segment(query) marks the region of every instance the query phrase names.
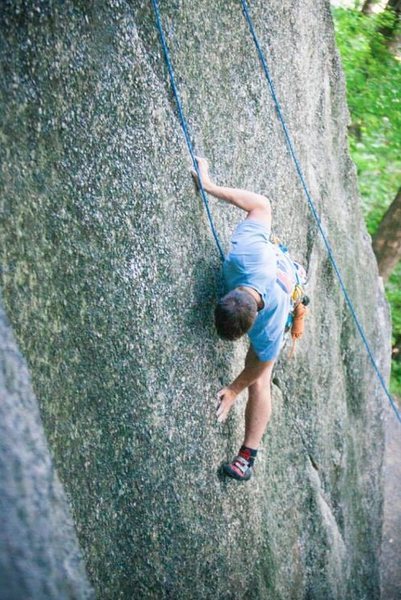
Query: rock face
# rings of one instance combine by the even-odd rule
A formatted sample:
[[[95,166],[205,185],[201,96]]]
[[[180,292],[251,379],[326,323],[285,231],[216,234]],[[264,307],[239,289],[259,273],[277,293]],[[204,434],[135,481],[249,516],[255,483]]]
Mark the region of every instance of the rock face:
[[[88,598],[93,597],[86,575],[66,498],[52,464],[40,417],[36,399],[33,394],[26,365],[18,350],[3,310],[0,304],[0,526],[1,530],[0,545],[0,598],[4,600],[35,599],[68,600],[74,598]]]
[[[217,182],[263,191],[272,200],[275,230],[310,271],[311,312],[305,334],[294,360],[281,356],[274,374],[273,417],[263,442],[255,477],[246,486],[218,479],[218,466],[236,451],[242,437],[245,396],[240,399],[224,427],[215,423],[215,393],[241,371],[247,340],[232,345],[218,340],[213,329],[213,305],[221,290],[221,266],[201,203],[189,175],[190,164],[168,82],[150,2],[114,0],[103,2],[32,0],[28,5],[7,1],[2,4],[1,245],[2,287],[8,315],[28,363],[57,469],[72,504],[75,523],[89,574],[100,598],[191,598],[358,599],[379,597],[379,553],[381,533],[382,397],[293,170],[239,2],[217,0],[162,2],[162,15],[184,104],[198,151],[209,158]],[[346,131],[348,119],[342,73],[335,47],[328,1],[254,1],[251,10],[263,46],[270,45],[269,56],[278,94],[313,195],[352,298],[385,374],[389,367],[389,322],[370,242],[361,217],[354,169],[347,152]],[[213,216],[227,250],[232,229],[243,216],[235,209],[211,198]]]
[[[383,534],[381,558],[381,600],[397,600],[401,595],[401,575],[397,558],[400,554],[401,544],[401,516],[398,508],[401,502],[401,442],[399,432],[399,425],[389,408],[386,412],[385,427],[385,450],[383,474],[384,482]]]

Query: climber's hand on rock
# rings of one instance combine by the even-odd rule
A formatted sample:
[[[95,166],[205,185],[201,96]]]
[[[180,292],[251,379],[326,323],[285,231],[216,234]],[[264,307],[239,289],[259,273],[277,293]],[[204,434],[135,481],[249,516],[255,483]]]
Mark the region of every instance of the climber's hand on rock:
[[[226,419],[230,410],[236,399],[237,395],[235,392],[228,387],[226,387],[218,392],[217,396],[219,403],[216,413],[217,418],[218,422],[224,422]]]
[[[198,166],[199,171],[202,181],[203,186],[206,188],[211,182],[209,174],[209,168],[208,161],[204,158],[195,156]],[[197,186],[199,187],[198,175],[195,169],[191,169],[191,173]]]

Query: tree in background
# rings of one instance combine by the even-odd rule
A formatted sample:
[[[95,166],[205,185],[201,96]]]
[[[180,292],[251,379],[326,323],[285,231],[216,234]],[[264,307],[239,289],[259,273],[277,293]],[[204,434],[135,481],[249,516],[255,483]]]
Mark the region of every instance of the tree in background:
[[[401,0],[389,0],[385,3],[381,2],[378,0],[365,0],[362,6],[361,12],[366,16],[373,15],[380,11],[381,15],[379,22],[377,31],[384,36],[384,42],[392,52],[396,53],[401,51],[401,33],[400,29],[401,19]]]
[[[380,10],[392,10],[396,12],[399,17],[400,11],[400,0],[388,0],[385,4],[379,0],[365,0],[360,11],[364,14],[368,16],[374,14]]]
[[[337,42],[341,55],[347,83],[347,96],[352,122],[350,129],[350,150],[357,167],[359,184],[368,230],[374,238],[374,247],[377,254],[379,266],[387,281],[386,292],[392,311],[393,336],[392,391],[401,397],[401,265],[399,252],[401,244],[401,198],[400,194],[401,176],[401,64],[390,41],[395,39],[399,31],[399,12],[401,1],[398,0],[397,7],[387,5],[381,13],[373,14],[372,8],[375,2],[364,2],[363,12],[359,9],[334,9]],[[390,22],[394,25],[390,33],[388,28]]]
[[[378,0],[365,0],[362,7],[362,13],[366,15],[369,15],[374,13],[375,6],[378,4]]]
[[[401,259],[401,188],[398,189],[396,196],[379,225],[376,233],[373,239],[373,248],[378,262],[379,272],[386,283],[397,264]]]
[[[400,32],[401,10],[401,0],[389,0],[386,5],[382,18],[382,22],[378,29],[378,33],[381,33],[384,37],[384,42],[392,53],[398,51],[400,44]]]

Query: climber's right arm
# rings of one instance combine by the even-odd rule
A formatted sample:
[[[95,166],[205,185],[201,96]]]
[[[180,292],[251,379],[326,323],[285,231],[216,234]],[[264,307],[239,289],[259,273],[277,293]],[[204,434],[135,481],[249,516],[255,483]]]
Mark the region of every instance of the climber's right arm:
[[[256,210],[267,213],[270,218],[271,212],[269,200],[265,196],[242,189],[219,186],[210,181],[205,187],[206,191],[216,197],[226,201],[244,210],[249,213]]]
[[[271,209],[269,200],[263,195],[248,191],[243,189],[226,187],[216,185],[210,178],[208,170],[208,164],[205,158],[197,158],[199,171],[201,176],[203,186],[206,191],[216,197],[226,201],[240,208],[248,213],[247,218],[254,220],[260,221],[270,226],[271,222]],[[196,172],[193,171],[192,173],[197,183],[198,178]]]

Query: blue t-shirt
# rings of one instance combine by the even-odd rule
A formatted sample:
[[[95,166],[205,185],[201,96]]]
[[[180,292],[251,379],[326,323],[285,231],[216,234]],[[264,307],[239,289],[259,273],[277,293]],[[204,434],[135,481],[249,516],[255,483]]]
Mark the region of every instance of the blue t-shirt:
[[[238,225],[231,239],[231,249],[225,260],[223,267],[224,278],[228,292],[239,286],[245,286],[253,288],[261,295],[264,305],[258,313],[255,321],[248,334],[252,347],[260,361],[271,361],[278,356],[281,346],[285,327],[290,309],[290,295],[277,283],[277,257],[275,245],[269,241],[270,232],[267,226],[260,222],[247,219]]]

